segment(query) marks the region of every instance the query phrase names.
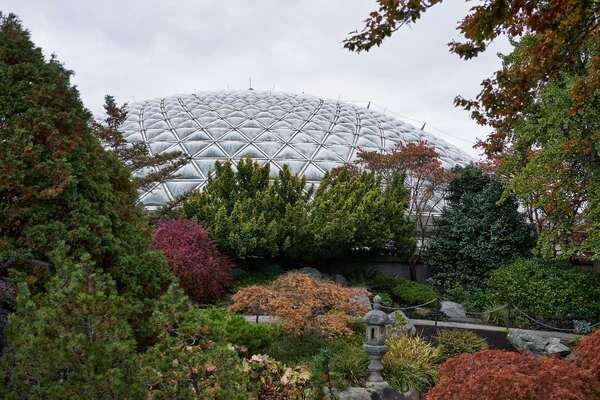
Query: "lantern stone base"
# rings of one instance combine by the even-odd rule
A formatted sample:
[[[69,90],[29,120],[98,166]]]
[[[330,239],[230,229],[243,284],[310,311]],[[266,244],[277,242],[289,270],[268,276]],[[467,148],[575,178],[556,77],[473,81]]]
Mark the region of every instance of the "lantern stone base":
[[[413,398],[404,395],[389,387],[381,388],[379,389],[373,388],[351,387],[339,393],[339,399],[342,400],[412,400]]]

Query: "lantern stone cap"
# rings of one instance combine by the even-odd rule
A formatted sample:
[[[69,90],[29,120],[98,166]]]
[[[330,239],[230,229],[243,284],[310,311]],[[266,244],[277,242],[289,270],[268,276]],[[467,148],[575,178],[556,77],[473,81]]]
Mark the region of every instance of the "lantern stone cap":
[[[379,326],[390,324],[394,322],[393,318],[392,318],[387,314],[381,310],[381,297],[377,295],[374,297],[373,302],[374,302],[373,309],[366,314],[362,319],[363,322],[368,325],[381,325]]]

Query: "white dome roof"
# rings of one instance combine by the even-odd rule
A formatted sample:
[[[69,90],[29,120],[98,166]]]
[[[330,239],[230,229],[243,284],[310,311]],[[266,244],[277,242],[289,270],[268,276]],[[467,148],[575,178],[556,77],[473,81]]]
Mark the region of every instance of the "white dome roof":
[[[147,206],[160,205],[188,191],[202,187],[217,160],[231,160],[234,165],[244,156],[270,163],[272,176],[276,176],[283,165],[287,164],[293,173],[303,174],[309,183],[317,183],[327,171],[355,159],[357,147],[372,150],[390,150],[398,144],[424,139],[436,148],[445,166],[464,165],[472,161],[471,157],[454,146],[435,136],[389,116],[351,104],[310,96],[277,92],[247,90],[203,92],[133,103],[128,106],[128,117],[123,126],[125,140],[132,142],[145,142],[153,153],[181,151],[192,156],[192,161],[178,171],[173,179],[142,194],[140,200]]]

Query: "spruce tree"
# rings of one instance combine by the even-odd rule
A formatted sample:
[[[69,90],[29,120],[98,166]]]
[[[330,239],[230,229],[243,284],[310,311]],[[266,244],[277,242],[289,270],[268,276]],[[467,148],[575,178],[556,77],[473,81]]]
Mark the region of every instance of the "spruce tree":
[[[96,399],[143,398],[144,386],[138,382],[139,368],[135,342],[131,328],[127,321],[131,306],[117,293],[114,282],[110,275],[85,264],[74,264],[56,253],[52,258],[53,263],[60,265],[56,274],[49,280],[47,292],[31,295],[25,282],[20,284],[16,312],[9,318],[7,347],[1,360],[0,398],[8,399]]]
[[[49,253],[63,242],[65,246],[65,259],[75,263],[85,260],[96,268],[108,272],[115,281],[117,290],[135,302],[138,326],[150,310],[152,299],[160,295],[171,279],[164,257],[150,247],[150,229],[143,210],[135,205],[137,196],[128,171],[114,155],[104,150],[92,132],[91,114],[83,106],[77,90],[70,82],[72,72],[65,69],[54,56],[46,60],[40,48],[35,47],[16,15],[0,15],[0,261],[28,283],[33,294],[43,291],[56,266],[49,262]]]
[[[427,251],[427,261],[431,266],[434,282],[441,290],[464,289],[479,287],[494,269],[511,261],[514,257],[526,254],[532,245],[532,238],[523,214],[519,212],[517,200],[511,196],[503,198],[504,189],[498,177],[483,173],[477,166],[470,165],[463,168],[455,168],[456,178],[450,182],[446,199],[447,203],[440,216],[434,219],[434,225]]]

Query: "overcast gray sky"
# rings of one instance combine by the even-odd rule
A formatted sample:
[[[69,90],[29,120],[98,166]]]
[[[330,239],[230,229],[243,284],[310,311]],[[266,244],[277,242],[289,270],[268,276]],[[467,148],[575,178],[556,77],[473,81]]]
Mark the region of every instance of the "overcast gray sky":
[[[75,71],[74,83],[78,85],[85,103],[93,112],[99,114],[105,93],[113,94],[120,103],[203,90],[247,89],[249,76],[255,89],[272,89],[344,100],[364,105],[370,100],[373,107],[416,125],[426,120],[428,129],[473,155],[478,153],[471,148],[477,138],[488,134],[487,128],[477,126],[463,110],[452,106],[455,95],[474,96],[478,91],[480,82],[499,67],[496,52],[508,50],[507,43],[500,43],[478,59],[466,62],[449,53],[446,43],[459,36],[455,29],[457,22],[475,2],[453,1],[434,8],[416,25],[399,31],[381,46],[368,53],[355,54],[343,49],[341,43],[349,31],[360,28],[369,11],[376,7],[375,0],[300,0],[296,1],[268,0],[180,0],[176,1],[138,0],[2,0],[1,11],[16,13],[31,32],[33,39],[48,54],[55,53],[66,67]]]

